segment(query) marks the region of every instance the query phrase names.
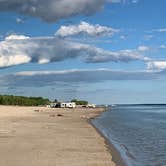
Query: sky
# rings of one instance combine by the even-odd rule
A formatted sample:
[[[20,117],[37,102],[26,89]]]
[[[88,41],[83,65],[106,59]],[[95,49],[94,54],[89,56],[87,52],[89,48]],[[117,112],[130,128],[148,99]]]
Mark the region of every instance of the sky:
[[[99,0],[36,0],[0,0],[0,94],[8,94],[26,96],[42,96],[52,100],[57,99],[63,101],[68,101],[74,98],[86,100],[92,103],[101,104],[133,104],[156,103],[166,103],[166,20],[166,0]]]

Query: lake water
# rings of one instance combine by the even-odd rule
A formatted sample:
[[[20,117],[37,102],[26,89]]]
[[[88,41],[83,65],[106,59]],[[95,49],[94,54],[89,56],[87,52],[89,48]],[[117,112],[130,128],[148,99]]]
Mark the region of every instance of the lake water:
[[[115,146],[120,153],[122,157],[127,163],[127,165],[136,166],[166,166],[166,105],[117,105],[110,108],[99,117],[92,121],[92,122]]]

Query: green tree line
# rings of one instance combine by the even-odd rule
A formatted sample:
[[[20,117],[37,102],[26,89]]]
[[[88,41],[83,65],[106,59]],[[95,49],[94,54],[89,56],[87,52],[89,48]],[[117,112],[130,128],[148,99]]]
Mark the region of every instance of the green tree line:
[[[71,99],[71,102],[75,102],[77,106],[78,105],[88,105],[88,101],[82,100],[73,99],[72,101]]]
[[[50,103],[49,99],[47,99],[40,97],[27,97],[21,96],[5,95],[0,95],[0,105],[12,105],[27,106],[34,106],[45,105]]]

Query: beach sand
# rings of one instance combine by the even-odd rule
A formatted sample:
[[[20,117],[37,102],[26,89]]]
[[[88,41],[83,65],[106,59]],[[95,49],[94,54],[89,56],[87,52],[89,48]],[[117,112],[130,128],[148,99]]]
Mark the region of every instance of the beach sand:
[[[85,108],[67,109],[52,109],[41,107],[28,107],[0,106],[0,165],[3,166],[115,166],[114,162],[112,161],[112,157],[104,138],[100,135],[90,123],[88,123],[88,119],[92,118],[104,111],[100,108],[92,109]]]

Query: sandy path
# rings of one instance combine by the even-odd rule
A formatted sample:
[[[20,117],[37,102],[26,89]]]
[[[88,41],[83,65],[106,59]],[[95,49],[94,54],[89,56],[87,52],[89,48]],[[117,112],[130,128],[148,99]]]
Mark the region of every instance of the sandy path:
[[[24,107],[14,107],[0,106],[0,165],[3,166],[115,166],[111,159],[111,155],[108,151],[103,139],[89,123],[87,123],[87,117],[93,116],[94,113],[97,113],[97,110],[80,111],[76,110],[69,110],[57,109],[51,110],[46,108]],[[36,112],[33,110],[41,110],[40,112]],[[64,116],[57,116],[57,114],[61,114]]]

